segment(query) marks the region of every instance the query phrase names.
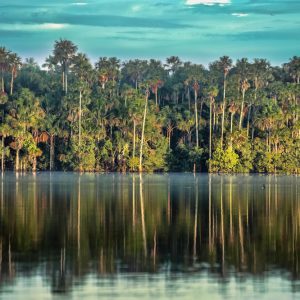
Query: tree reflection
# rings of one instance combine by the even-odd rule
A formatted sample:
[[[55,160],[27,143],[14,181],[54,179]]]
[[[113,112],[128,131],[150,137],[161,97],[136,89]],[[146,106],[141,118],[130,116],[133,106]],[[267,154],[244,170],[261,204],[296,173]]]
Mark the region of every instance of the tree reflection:
[[[88,274],[96,274],[100,276],[122,272],[158,272],[162,266],[168,265],[172,272],[202,271],[200,263],[206,263],[211,274],[217,272],[225,279],[229,274],[229,270],[235,270],[236,274],[263,274],[266,270],[287,270],[293,279],[299,279],[300,228],[299,177],[253,176],[227,176],[209,175],[205,176],[153,175],[81,175],[45,174],[35,176],[20,174],[16,175],[8,174],[1,178],[0,267],[0,281],[4,282],[17,276],[23,276],[40,267],[45,262],[43,275],[51,279],[53,292],[66,292],[72,287],[75,279],[83,280]],[[23,266],[27,261],[26,272]]]

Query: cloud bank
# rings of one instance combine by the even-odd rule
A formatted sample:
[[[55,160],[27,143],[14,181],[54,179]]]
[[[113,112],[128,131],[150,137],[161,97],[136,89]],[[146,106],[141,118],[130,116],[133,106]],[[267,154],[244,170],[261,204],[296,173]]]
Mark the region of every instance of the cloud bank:
[[[230,4],[231,2],[231,0],[186,0],[186,5],[206,5],[210,6],[219,4],[220,5]]]

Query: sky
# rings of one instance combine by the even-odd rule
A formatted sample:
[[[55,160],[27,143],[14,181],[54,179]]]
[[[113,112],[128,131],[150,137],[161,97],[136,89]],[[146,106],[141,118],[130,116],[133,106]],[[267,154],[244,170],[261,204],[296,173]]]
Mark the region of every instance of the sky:
[[[116,56],[124,61],[133,58],[153,58],[162,60],[172,55],[176,55],[187,61],[205,64],[227,54],[234,59],[245,57],[250,59],[263,57],[278,65],[289,60],[293,55],[300,55],[300,0],[78,0],[11,0],[0,0],[0,46],[4,46],[24,57],[33,57],[41,63],[52,52],[54,41],[62,38],[72,40],[78,47],[80,52],[87,53],[90,58],[94,60],[101,56]]]

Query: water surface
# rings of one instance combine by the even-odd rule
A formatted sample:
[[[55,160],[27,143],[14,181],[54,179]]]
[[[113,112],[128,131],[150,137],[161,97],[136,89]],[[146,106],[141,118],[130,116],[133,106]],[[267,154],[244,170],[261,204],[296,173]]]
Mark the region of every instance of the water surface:
[[[6,173],[0,180],[0,298],[9,299],[204,299],[299,299],[300,295],[300,178],[295,176],[253,176],[183,175],[179,174],[161,175],[140,175],[49,173],[39,173],[35,175]]]

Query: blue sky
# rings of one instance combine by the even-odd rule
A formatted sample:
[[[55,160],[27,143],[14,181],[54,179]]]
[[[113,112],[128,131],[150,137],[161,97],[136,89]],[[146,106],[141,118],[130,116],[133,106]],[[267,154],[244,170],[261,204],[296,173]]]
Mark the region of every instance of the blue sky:
[[[172,55],[179,55],[182,59],[205,64],[223,55],[228,55],[235,59],[241,57],[265,57],[275,64],[280,64],[287,60],[294,55],[300,55],[300,0],[146,0],[71,0],[0,0],[0,45],[3,45],[25,57],[34,56],[40,63],[49,54],[52,49],[54,41],[60,38],[70,39],[79,46],[79,50],[88,54],[90,58],[94,60],[100,56],[116,56],[122,59],[137,58],[154,58],[163,59]]]

